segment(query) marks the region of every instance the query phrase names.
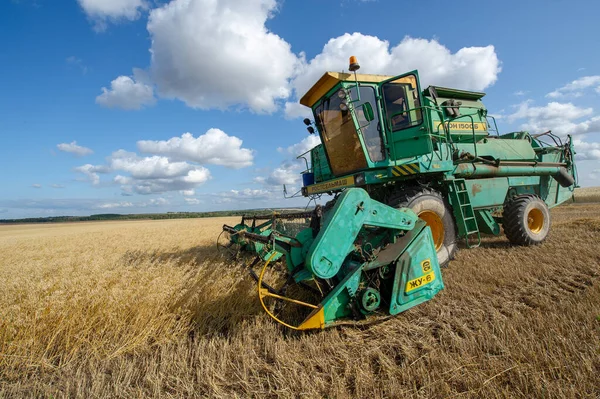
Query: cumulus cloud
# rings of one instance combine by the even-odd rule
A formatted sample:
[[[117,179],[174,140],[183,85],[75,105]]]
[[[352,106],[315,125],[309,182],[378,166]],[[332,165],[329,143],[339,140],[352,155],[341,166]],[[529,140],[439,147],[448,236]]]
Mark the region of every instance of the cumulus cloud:
[[[148,157],[141,157],[134,153],[121,150],[114,152],[110,158],[110,166],[112,171],[124,171],[129,173],[133,178],[140,179],[154,179],[178,177],[188,175],[189,172],[198,168],[185,162],[171,162],[168,158],[156,156]]]
[[[278,150],[281,153],[287,153],[291,155],[296,156],[300,155],[308,151],[321,143],[320,136],[313,134],[306,137],[300,142],[286,148],[279,147]]]
[[[117,22],[120,20],[134,20],[140,17],[142,11],[148,9],[148,2],[144,0],[78,0],[79,4],[87,16],[94,24],[95,31],[103,31],[106,27],[108,21]]]
[[[268,186],[294,185],[298,183],[300,179],[300,173],[304,166],[300,162],[294,161],[285,161],[278,167],[273,170],[265,176],[259,176],[252,179],[256,183]]]
[[[297,60],[289,43],[266,28],[265,24],[277,10],[277,0],[175,0],[150,12],[147,28],[152,38],[151,52],[152,56],[151,67],[152,75],[161,96],[180,99],[190,107],[203,109],[214,108],[225,109],[232,106],[242,105],[258,113],[271,113],[277,109],[276,100],[289,97],[288,80],[294,70]]]
[[[186,162],[173,162],[167,158],[158,156],[146,157],[141,157],[134,153],[120,150],[113,153],[109,160],[110,170],[115,171],[121,171],[130,174],[126,176],[120,174],[115,176],[113,181],[121,186],[124,193],[152,194],[173,191],[186,191],[191,190],[204,183],[210,178],[210,171],[202,166],[190,164]]]
[[[600,160],[600,143],[596,142],[587,142],[583,140],[579,139],[574,139],[573,142],[575,148],[576,156],[578,160]]]
[[[195,198],[184,198],[185,202],[189,205],[197,205],[201,203],[201,201],[199,199]]]
[[[360,33],[346,34],[330,39],[321,52],[309,61],[303,60],[292,81],[292,85],[298,97],[302,96],[325,71],[347,71],[349,55],[356,55],[362,64],[361,72],[372,74],[397,75],[411,70],[418,69],[422,87],[432,84],[470,90],[482,90],[494,83],[502,68],[493,45],[482,47],[464,47],[454,53],[434,39],[430,40],[419,38],[406,37],[399,43],[391,48],[389,41]],[[288,118],[293,116],[294,107],[286,104]]]
[[[134,77],[124,76],[120,76],[112,81],[110,89],[102,87],[102,94],[96,97],[96,103],[107,108],[119,108],[127,110],[138,110],[144,107],[154,105],[156,101],[153,88],[151,85],[144,83],[144,79],[139,77],[143,74],[134,70]]]
[[[202,164],[211,164],[220,165],[232,168],[240,168],[252,165],[253,161],[253,153],[251,149],[242,148],[242,140],[234,136],[230,136],[221,130],[213,128],[208,130],[205,134],[201,135],[196,138],[190,133],[185,133],[180,137],[174,137],[165,141],[149,141],[151,140],[138,141],[137,146],[139,151],[143,153],[155,154],[167,156],[173,159],[195,162]]]
[[[100,165],[84,164],[86,165],[79,166],[74,168],[74,172],[75,171],[84,175],[85,175],[86,179],[90,181],[94,185],[99,185],[100,179],[99,173],[109,173],[110,169],[108,166]]]
[[[40,184],[32,184],[31,186],[32,188],[36,188],[37,189],[42,188],[42,185]]]
[[[211,177],[210,171],[202,165],[207,164],[223,165],[227,167],[238,168],[252,165],[254,156],[252,150],[242,147],[242,140],[236,137],[228,135],[219,129],[211,129],[203,135],[195,137],[190,133],[186,133],[181,136],[162,141],[142,140],[137,143],[139,151],[149,155],[143,156],[136,153],[120,149],[107,156],[105,165],[97,165],[87,164],[74,168],[76,172],[83,174],[94,185],[101,185],[100,173],[116,173],[112,179],[112,184],[121,185],[122,195],[143,194],[154,194],[172,191],[177,191],[184,196],[195,196],[195,188],[204,183]]]
[[[307,118],[312,118],[312,112],[310,108],[303,105],[297,102],[286,102],[284,108],[284,115],[286,119]]]
[[[91,149],[83,146],[77,145],[76,141],[74,141],[70,143],[61,143],[57,145],[58,150],[65,152],[71,153],[79,157],[92,154],[94,152]]]
[[[544,106],[532,106],[533,102],[529,100],[518,105],[516,111],[512,114],[508,115],[507,119],[509,123],[519,120],[527,120],[520,125],[521,129],[529,131],[535,134],[550,130],[554,133],[563,137],[568,134],[575,135],[580,135],[588,133],[600,132],[600,116],[594,116],[588,119],[581,121],[577,121],[582,118],[587,117],[593,114],[593,109],[579,107],[571,103],[565,103],[551,102]]]
[[[191,108],[208,109],[246,108],[257,113],[272,113],[284,106],[284,114],[288,119],[310,116],[310,111],[295,101],[327,70],[340,71],[347,69],[348,55],[357,55],[363,63],[363,71],[367,73],[395,75],[418,68],[424,85],[432,84],[447,85],[463,89],[480,90],[492,85],[496,80],[501,68],[494,46],[476,47],[465,47],[453,52],[434,39],[406,37],[394,46],[384,39],[359,33],[347,33],[329,40],[318,55],[308,60],[303,52],[294,53],[286,40],[270,31],[266,26],[267,21],[277,14],[277,0],[173,0],[150,11],[147,26],[151,39],[149,75],[153,85],[121,75],[112,83],[126,88],[120,89],[105,89],[99,100],[108,102],[109,94],[114,94],[113,102],[136,108],[115,94],[138,85],[140,96],[151,104],[154,99],[151,87],[156,86],[158,96],[183,101]]]
[[[300,172],[307,168],[303,160],[296,159],[296,157],[308,151],[321,143],[320,139],[318,135],[309,135],[299,142],[286,148],[280,147],[276,150],[281,153],[291,157],[282,162],[279,167],[272,170],[265,176],[258,176],[253,179],[253,182],[267,186],[280,186],[282,185],[293,186],[298,184],[300,179]]]
[[[575,80],[547,94],[546,97],[553,98],[560,98],[566,96],[579,97],[583,95],[585,90],[589,88],[595,88],[596,92],[600,93],[600,75],[596,75],[592,76],[586,76]]]

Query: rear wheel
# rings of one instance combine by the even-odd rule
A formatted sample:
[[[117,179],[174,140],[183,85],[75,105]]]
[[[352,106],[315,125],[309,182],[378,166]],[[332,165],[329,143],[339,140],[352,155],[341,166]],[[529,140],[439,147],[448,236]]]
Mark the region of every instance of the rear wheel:
[[[518,245],[523,245],[527,246],[539,244],[545,240],[549,232],[551,219],[549,210],[545,202],[536,196],[527,194],[516,196],[504,205],[503,220],[503,225],[505,234],[511,243]]]
[[[456,226],[451,208],[439,192],[430,189],[418,187],[407,188],[393,195],[388,201],[388,205],[397,208],[409,208],[415,212],[430,227],[440,266],[447,266],[448,262],[453,258],[457,248],[456,239],[457,237]]]

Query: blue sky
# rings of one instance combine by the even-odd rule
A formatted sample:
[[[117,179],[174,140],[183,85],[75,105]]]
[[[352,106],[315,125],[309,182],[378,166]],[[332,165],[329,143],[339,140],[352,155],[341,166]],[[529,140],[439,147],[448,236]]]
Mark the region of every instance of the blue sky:
[[[0,55],[0,132],[2,139],[0,154],[3,188],[0,192],[0,218],[43,216],[232,209],[305,205],[306,200],[284,200],[280,185],[298,186],[299,167],[293,156],[316,143],[301,124],[304,111],[296,100],[326,70],[344,70],[350,55],[357,55],[364,73],[398,74],[419,68],[423,83],[486,91],[485,103],[498,120],[502,132],[524,129],[537,133],[550,129],[560,135],[575,134],[581,186],[600,185],[600,54],[598,50],[600,3],[596,1],[503,1],[501,6],[490,2],[474,2],[336,1],[215,0],[61,0],[8,0],[0,3],[0,35],[4,39]]]

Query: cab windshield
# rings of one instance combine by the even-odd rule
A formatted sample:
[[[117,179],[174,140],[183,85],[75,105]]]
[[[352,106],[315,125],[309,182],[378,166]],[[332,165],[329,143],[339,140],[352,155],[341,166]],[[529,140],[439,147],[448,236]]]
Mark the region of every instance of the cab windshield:
[[[354,107],[358,125],[362,132],[369,156],[374,162],[384,159],[378,117],[375,112],[375,119],[369,122],[364,117],[361,107],[364,102],[371,102],[372,108],[376,109],[374,88],[368,87],[360,87],[361,101],[350,104],[349,102],[357,99],[356,87],[346,89],[340,89],[325,99],[314,109],[315,119],[318,127],[322,134],[323,141],[334,175],[346,174],[367,167],[367,161],[357,133],[356,126],[349,108]]]

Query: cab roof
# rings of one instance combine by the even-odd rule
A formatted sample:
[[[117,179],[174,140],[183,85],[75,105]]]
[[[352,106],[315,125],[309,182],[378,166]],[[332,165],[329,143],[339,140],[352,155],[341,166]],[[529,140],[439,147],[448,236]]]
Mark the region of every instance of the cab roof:
[[[300,104],[311,108],[317,101],[336,85],[340,82],[345,81],[354,81],[354,73],[332,72],[326,72],[304,95],[300,100]],[[395,76],[367,74],[356,74],[357,81],[365,83],[378,83],[394,77]]]

